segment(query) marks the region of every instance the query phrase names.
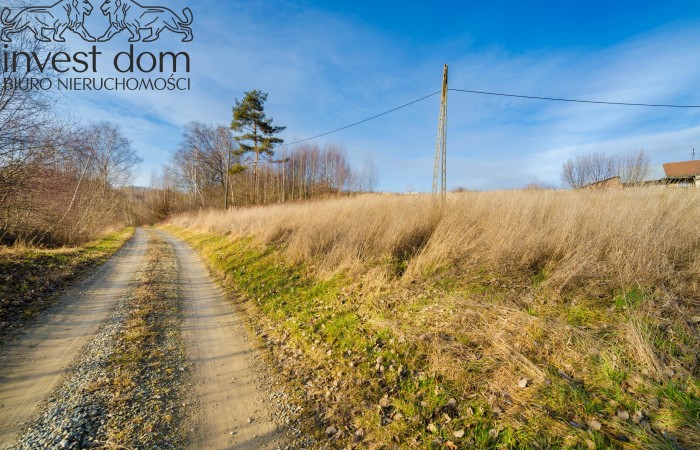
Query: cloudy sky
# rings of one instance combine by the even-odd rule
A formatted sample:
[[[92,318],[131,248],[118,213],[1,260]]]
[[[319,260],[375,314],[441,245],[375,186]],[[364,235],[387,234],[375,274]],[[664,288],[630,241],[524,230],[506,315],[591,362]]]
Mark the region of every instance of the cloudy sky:
[[[385,2],[371,1],[161,0],[161,4],[179,12],[187,6],[194,12],[194,42],[181,44],[179,36],[166,31],[156,43],[138,45],[137,51],[186,51],[192,56],[191,92],[85,92],[62,94],[60,112],[80,121],[107,119],[120,125],[144,160],[136,183],[148,186],[151,172],[166,163],[180,140],[182,126],[193,120],[214,124],[229,124],[234,100],[253,88],[269,93],[267,111],[277,124],[288,126],[282,137],[288,142],[316,135],[394,108],[440,89],[443,63],[449,64],[451,88],[610,101],[700,105],[700,4],[696,1],[641,2],[637,1],[466,1],[440,2],[417,1]],[[494,189],[520,187],[536,179],[558,185],[561,165],[574,155],[593,151],[613,153],[644,149],[655,163],[690,159],[690,148],[700,148],[700,109],[660,109],[545,102],[450,92],[448,135],[448,188]],[[435,96],[397,112],[318,140],[321,145],[329,141],[344,145],[351,162],[358,166],[370,158],[380,174],[381,191],[430,190],[440,96]],[[96,8],[86,25],[97,36],[108,25],[98,9],[100,0],[91,0]],[[126,31],[98,47],[106,53],[128,48]],[[75,36],[70,36],[72,51],[84,47]]]

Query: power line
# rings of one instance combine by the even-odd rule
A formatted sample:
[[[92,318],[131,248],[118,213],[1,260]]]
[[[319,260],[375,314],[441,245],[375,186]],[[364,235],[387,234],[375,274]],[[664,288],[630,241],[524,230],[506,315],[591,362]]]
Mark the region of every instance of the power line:
[[[442,92],[438,91],[420,98],[405,104],[392,109],[373,116],[351,124],[311,137],[300,140],[294,142],[281,145],[280,147],[284,147],[293,145],[311,140],[331,134],[369,121],[409,106],[434,96]]]
[[[474,94],[539,100],[564,102],[594,104],[625,106],[651,107],[666,108],[700,108],[700,105],[655,104],[603,101],[586,100],[535,96],[514,94],[449,88],[449,91],[468,93]],[[432,97],[442,92],[438,91],[425,96],[389,110],[339,128],[310,137],[281,145],[278,147],[285,147],[305,142],[335,133],[361,124],[383,116],[412,105]]]
[[[664,104],[631,103],[623,102],[599,101],[574,99],[556,98],[513,94],[490,92],[449,88],[449,90],[452,91],[484,95],[498,96],[541,100],[567,102],[581,103],[598,104],[610,105],[629,106],[652,107],[677,108],[700,108],[700,105],[686,105]]]

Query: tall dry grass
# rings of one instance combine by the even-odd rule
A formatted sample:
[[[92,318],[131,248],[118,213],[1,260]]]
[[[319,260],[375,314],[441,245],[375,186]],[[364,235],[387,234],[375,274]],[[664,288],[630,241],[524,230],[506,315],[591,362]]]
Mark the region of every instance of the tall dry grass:
[[[429,196],[373,195],[227,211],[206,211],[173,218],[174,225],[239,236],[253,236],[263,244],[280,243],[287,257],[294,262],[310,263],[325,272],[347,271],[354,273],[380,268],[414,279],[427,271],[480,267],[502,271],[546,274],[546,283],[559,290],[586,280],[599,280],[625,287],[646,286],[680,289],[685,293],[698,293],[700,268],[700,191],[692,189],[630,189],[622,191],[592,192],[543,191],[509,191],[451,194],[442,210],[433,209]]]
[[[429,196],[371,195],[230,211],[207,211],[172,218],[172,225],[237,237],[251,237],[262,246],[273,244],[290,262],[310,265],[311,275],[348,274],[341,293],[299,304],[313,308],[317,306],[361,318],[361,330],[388,330],[409,348],[407,367],[430,374],[450,386],[458,402],[466,404],[476,397],[494,413],[494,423],[515,430],[521,448],[617,448],[613,440],[571,427],[571,423],[587,423],[591,419],[600,420],[607,435],[631,437],[629,448],[677,448],[662,433],[670,433],[685,448],[698,448],[697,410],[700,405],[700,333],[700,189],[629,189],[620,191],[512,191],[450,194],[444,207],[434,209]],[[645,410],[651,427],[618,420],[617,410]],[[385,426],[371,428],[378,449],[394,438]],[[403,398],[411,415],[420,410],[412,393],[403,392]],[[300,308],[286,318],[308,326],[307,312]],[[315,364],[332,364],[323,346],[320,356],[307,355]],[[372,400],[349,388],[347,394],[358,405]],[[215,243],[206,250],[217,259],[217,236],[205,236]],[[377,373],[355,372],[354,379],[375,379]],[[518,388],[521,378],[533,381],[532,387]],[[323,372],[331,375],[347,368],[338,366]],[[369,412],[365,424],[379,422]]]

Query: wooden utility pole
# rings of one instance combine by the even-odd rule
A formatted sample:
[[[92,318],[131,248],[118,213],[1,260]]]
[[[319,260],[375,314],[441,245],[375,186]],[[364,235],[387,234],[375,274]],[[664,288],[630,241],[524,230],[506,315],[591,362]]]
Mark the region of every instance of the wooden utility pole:
[[[438,196],[443,203],[446,199],[446,141],[448,86],[448,67],[446,63],[444,69],[442,91],[441,103],[436,144],[436,149],[434,167],[433,185],[432,188],[433,200],[437,200]]]

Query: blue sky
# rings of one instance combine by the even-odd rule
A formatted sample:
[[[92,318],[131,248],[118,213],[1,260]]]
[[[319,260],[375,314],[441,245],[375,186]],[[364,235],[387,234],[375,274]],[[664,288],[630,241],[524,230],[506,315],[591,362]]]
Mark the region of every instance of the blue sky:
[[[136,184],[148,185],[152,171],[168,161],[180,138],[182,126],[193,120],[228,125],[234,100],[253,88],[268,92],[267,113],[287,129],[282,136],[289,142],[322,133],[411,101],[440,89],[443,63],[450,64],[450,87],[521,94],[630,102],[700,104],[700,5],[695,1],[638,2],[552,1],[531,2],[496,0],[488,2],[256,1],[161,0],[161,4],[179,12],[188,5],[194,13],[194,41],[186,45],[167,31],[156,44],[140,44],[138,48],[154,51],[185,50],[192,56],[191,92],[70,93],[59,106],[75,120],[109,119],[120,125],[144,160]],[[448,126],[448,186],[481,189],[518,188],[536,179],[558,185],[562,163],[578,154],[594,151],[613,153],[644,149],[655,163],[689,159],[691,147],[700,148],[700,110],[671,110],[560,103],[481,96],[450,92]],[[380,173],[380,191],[430,190],[439,103],[437,96],[375,120],[318,140],[343,144],[352,163],[359,166],[369,157]],[[103,29],[105,18],[98,12],[99,0],[92,0],[96,8],[88,22],[88,29]],[[124,32],[99,48],[106,51],[124,48],[128,36]],[[73,51],[83,45],[71,35]]]

